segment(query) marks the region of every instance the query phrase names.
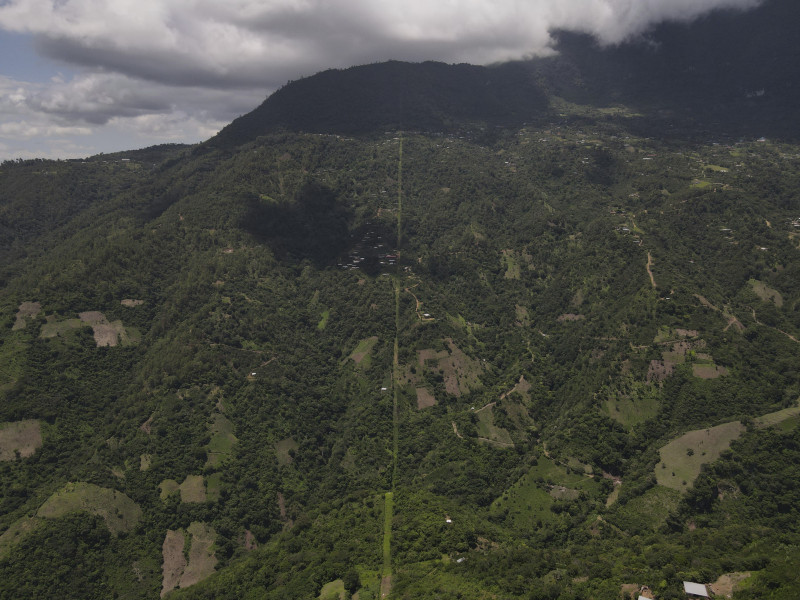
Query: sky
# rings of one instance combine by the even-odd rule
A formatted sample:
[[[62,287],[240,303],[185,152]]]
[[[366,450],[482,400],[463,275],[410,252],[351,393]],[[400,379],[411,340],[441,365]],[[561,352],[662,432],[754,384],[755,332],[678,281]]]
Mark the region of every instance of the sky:
[[[550,31],[565,29],[593,34],[602,45],[615,44],[639,37],[661,21],[690,21],[718,8],[751,9],[762,0],[0,0],[0,160],[19,158],[75,158],[171,142],[192,143],[208,139],[231,120],[256,108],[269,94],[288,82],[327,69],[390,60],[461,62],[485,64],[552,53]]]

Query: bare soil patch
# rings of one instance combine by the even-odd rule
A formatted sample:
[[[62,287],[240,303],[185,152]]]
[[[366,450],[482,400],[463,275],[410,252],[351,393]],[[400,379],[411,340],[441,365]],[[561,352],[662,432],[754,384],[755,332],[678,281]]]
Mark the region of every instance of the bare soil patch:
[[[163,598],[168,592],[172,590],[178,585],[186,567],[186,561],[183,552],[185,543],[185,539],[182,531],[168,530],[162,546],[162,574],[163,572],[161,597]]]
[[[661,361],[657,360],[651,360],[646,378],[647,382],[659,382],[664,380],[674,372],[675,364],[674,362],[665,360]]]
[[[718,365],[708,364],[693,364],[692,367],[694,376],[703,379],[714,379],[728,374],[728,370],[724,367]]]
[[[41,304],[38,302],[26,302],[21,303],[16,314],[16,319],[14,325],[12,326],[12,330],[17,330],[24,329],[27,324],[27,319],[36,317],[41,311]]]
[[[386,575],[381,578],[380,595],[382,599],[388,596],[391,590],[391,585],[392,575]]]
[[[245,530],[245,534],[243,544],[244,550],[251,551],[257,549],[258,545],[254,535],[250,530]]]
[[[125,299],[121,300],[121,305],[127,307],[135,307],[144,304],[144,300],[138,299]]]
[[[8,461],[15,460],[18,456],[21,458],[31,457],[42,444],[41,427],[39,421],[35,420],[23,420],[23,421],[4,423],[0,424],[0,461]]]
[[[569,488],[559,485],[551,486],[548,492],[550,496],[556,499],[574,500],[578,498],[580,494],[579,490]]]
[[[419,365],[441,373],[443,377],[447,393],[457,396],[468,393],[473,389],[480,387],[479,376],[483,369],[479,361],[469,357],[457,347],[451,338],[445,339],[449,349],[437,352],[431,349],[418,350]],[[435,365],[429,365],[432,361],[436,361]]]
[[[738,589],[740,583],[751,576],[751,572],[735,572],[721,575],[716,582],[708,585],[715,596],[724,596],[728,598],[732,597],[734,591]]]
[[[155,415],[153,414],[140,426],[140,430],[149,435],[151,432],[151,426]]]
[[[216,533],[210,525],[198,522],[192,522],[188,528],[188,532],[191,536],[191,544],[189,552],[189,560],[178,585],[182,588],[188,587],[204,579],[213,573],[218,562],[214,554],[212,547],[216,537]]]
[[[437,403],[435,396],[429,392],[426,388],[416,388],[417,402],[418,409],[421,410],[433,406]]]

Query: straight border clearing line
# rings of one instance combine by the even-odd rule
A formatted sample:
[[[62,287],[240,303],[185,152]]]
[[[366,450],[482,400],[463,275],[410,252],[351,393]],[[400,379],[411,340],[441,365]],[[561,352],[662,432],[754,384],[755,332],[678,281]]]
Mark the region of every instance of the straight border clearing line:
[[[391,593],[392,581],[392,567],[391,544],[393,516],[393,497],[397,479],[399,426],[398,403],[400,374],[399,361],[400,301],[401,286],[400,279],[401,275],[400,258],[402,235],[402,171],[403,139],[402,132],[399,137],[398,162],[397,231],[397,251],[398,259],[393,283],[395,299],[395,334],[393,348],[392,379],[393,396],[392,457],[392,470],[391,491],[385,492],[384,517],[384,532],[382,542],[382,555],[383,559],[380,589],[380,597],[385,598]]]

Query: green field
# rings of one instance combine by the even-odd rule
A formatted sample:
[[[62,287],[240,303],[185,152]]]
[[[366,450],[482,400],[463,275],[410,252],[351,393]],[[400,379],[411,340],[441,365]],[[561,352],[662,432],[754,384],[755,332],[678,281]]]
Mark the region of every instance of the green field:
[[[83,511],[102,517],[111,532],[116,533],[129,530],[135,526],[141,516],[142,512],[138,505],[126,495],[119,491],[100,487],[91,483],[76,482],[69,483],[60,490],[52,495],[37,511],[36,516],[42,518],[57,518],[76,511]]]
[[[492,404],[474,412],[478,419],[476,424],[479,437],[484,439],[490,442],[505,446],[513,446],[513,442],[509,433],[506,429],[496,426],[494,421]]]
[[[702,465],[712,462],[718,458],[723,451],[729,448],[731,441],[739,437],[745,428],[738,420],[707,429],[703,429],[691,431],[672,441],[660,449],[661,461],[655,466],[655,476],[659,484],[674,490],[685,491],[690,487],[700,472]]]
[[[492,503],[490,511],[494,514],[506,514],[506,521],[510,520],[516,527],[530,529],[547,522],[556,523],[560,517],[550,509],[557,500],[568,501],[577,498],[582,491],[593,495],[598,489],[598,484],[595,478],[579,475],[569,471],[564,467],[545,457],[540,457],[537,464]]]
[[[617,514],[609,519],[626,529],[631,528],[642,530],[656,531],[664,524],[671,512],[677,508],[681,498],[680,492],[663,486],[657,485],[650,489],[641,496],[636,497],[617,509]]]
[[[233,432],[234,428],[233,423],[222,414],[217,413],[214,417],[214,423],[210,426],[211,436],[207,449],[207,467],[218,467],[225,459],[231,455],[233,447],[237,440]]]

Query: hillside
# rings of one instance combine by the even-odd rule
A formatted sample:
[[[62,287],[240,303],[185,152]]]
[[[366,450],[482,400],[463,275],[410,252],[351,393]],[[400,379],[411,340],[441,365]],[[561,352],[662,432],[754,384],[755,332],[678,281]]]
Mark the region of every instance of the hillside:
[[[758,118],[785,136],[731,138],[738,102],[718,125],[673,127],[652,95],[606,78],[635,47],[614,48],[599,57],[581,54],[586,40],[561,38],[574,49],[542,62],[485,67],[390,63],[325,73],[290,84],[203,145],[159,147],[78,161],[17,161],[0,167],[0,598],[557,598],[684,597],[681,581],[698,581],[739,599],[797,597],[800,550],[800,370],[800,148],[782,97]],[[789,4],[774,0],[752,19],[771,23]],[[572,76],[592,60],[609,60],[592,78]],[[696,114],[679,92],[660,101]],[[692,28],[674,25],[654,32],[665,39]],[[720,28],[740,23],[723,13]]]

